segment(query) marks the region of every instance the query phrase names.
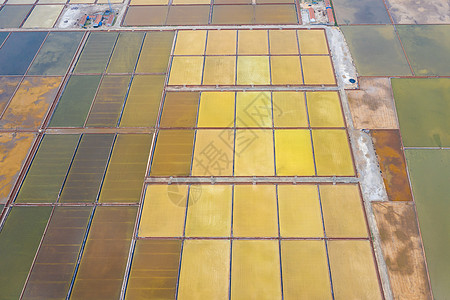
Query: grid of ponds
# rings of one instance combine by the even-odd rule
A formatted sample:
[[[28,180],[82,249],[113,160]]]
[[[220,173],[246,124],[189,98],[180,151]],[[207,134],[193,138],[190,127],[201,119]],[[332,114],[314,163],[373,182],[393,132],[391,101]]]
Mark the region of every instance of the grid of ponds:
[[[449,155],[449,121],[450,31],[450,17],[448,9],[441,9],[448,6],[447,0],[430,3],[398,0],[354,1],[341,0],[333,2],[336,19],[346,38],[360,76],[368,76],[365,80],[378,80],[374,76],[407,78],[390,78],[392,85],[393,105],[398,118],[398,125],[391,123],[388,130],[380,130],[373,123],[385,124],[389,118],[384,105],[376,104],[375,99],[361,98],[358,102],[368,104],[372,117],[368,117],[361,111],[355,115],[370,122],[362,127],[376,129],[372,134],[389,199],[404,203],[374,204],[373,209],[382,232],[408,232],[410,244],[405,244],[401,238],[381,242],[386,259],[396,263],[388,268],[394,298],[399,297],[432,299],[445,298],[450,292],[448,284],[442,279],[449,277],[449,256],[446,249],[450,243],[447,233],[440,229],[448,228],[448,217],[441,213],[449,210],[448,186],[445,182],[450,168]],[[399,262],[405,257],[400,248],[408,249],[409,257],[416,262],[413,269],[408,266],[408,272]],[[406,288],[404,283],[410,279],[417,283],[414,289]],[[415,218],[419,221],[421,229],[410,231],[411,226],[418,227]],[[399,217],[394,221],[391,216],[394,210]],[[362,93],[368,97],[368,89]],[[423,245],[416,241],[423,239]]]
[[[393,236],[398,232],[407,232],[410,243],[406,244],[401,237],[389,241],[381,236],[383,253],[388,264],[388,271],[394,298],[401,297],[411,298],[418,297],[426,299],[445,298],[449,291],[448,285],[441,280],[449,276],[448,267],[449,256],[444,250],[450,243],[449,236],[438,229],[448,226],[447,217],[438,212],[447,210],[448,195],[446,185],[442,183],[448,175],[449,128],[448,115],[449,98],[450,54],[449,36],[450,16],[447,9],[441,9],[442,5],[447,6],[446,0],[430,3],[405,1],[401,0],[354,1],[340,0],[333,2],[336,19],[346,39],[359,75],[360,91],[347,91],[354,120],[359,128],[370,129],[389,200],[396,201],[385,204],[381,202],[372,204],[379,231]],[[408,249],[410,259],[408,264],[399,263],[405,255],[398,249]],[[407,281],[416,281],[415,289],[405,288]],[[398,217],[392,219],[393,211]],[[412,224],[414,230],[408,231]],[[387,80],[387,84],[379,80]],[[398,113],[398,121],[394,119]]]
[[[220,184],[155,184],[147,182],[159,178],[185,177],[193,179],[207,177],[237,178],[245,176],[263,177],[354,178],[356,174],[340,98],[324,30],[208,30],[184,31],[91,32],[17,32],[4,34],[0,54],[0,81],[5,88],[0,93],[2,158],[0,166],[6,170],[0,193],[4,216],[0,236],[0,299],[35,298],[109,299],[123,297],[130,299],[145,297],[189,299],[203,298],[238,299],[254,296],[273,299],[306,297],[345,298],[370,294],[371,299],[383,298],[359,184],[265,184],[240,183]],[[200,81],[191,86],[177,69],[177,58],[194,58],[201,61],[201,77],[215,79],[218,75],[208,75],[210,62],[224,65],[220,60],[232,60],[234,65],[219,78],[238,78],[221,83]],[[284,87],[287,91],[263,90],[254,82],[239,82],[239,61],[244,58],[264,59],[269,70],[253,72],[267,79],[260,85]],[[293,64],[300,72],[285,77],[283,67]],[[316,90],[328,84],[334,91]],[[243,91],[242,86],[252,86],[253,91]],[[308,81],[308,77],[329,81]]]
[[[450,239],[441,229],[449,227],[446,216],[441,212],[448,211],[448,189],[445,182],[448,177],[450,147],[448,114],[449,108],[450,78],[401,78],[392,80],[392,84],[403,141],[404,150],[419,220],[433,293],[434,298],[443,298],[448,292],[448,288],[442,279],[448,275],[447,252],[442,250],[448,246]],[[423,99],[429,99],[425,103]]]
[[[387,25],[364,25],[360,26],[342,26],[341,28],[348,41],[357,69],[362,76],[443,76],[445,77],[450,75],[447,65],[449,58],[448,54],[450,50],[450,46],[447,42],[449,38],[450,25],[399,25],[395,26]]]
[[[66,1],[54,0],[8,0],[3,3],[0,8],[0,28],[25,28],[29,29],[52,28],[55,24],[65,7]]]
[[[320,30],[239,30],[179,31],[177,37],[171,64],[169,85],[186,85],[190,86],[201,85],[253,85],[336,85],[336,81],[326,38],[324,31]]]
[[[317,183],[321,180],[356,180],[356,171],[325,29],[281,29],[277,25],[301,25],[299,0],[152,0],[110,1],[127,7],[120,26],[163,26],[228,25],[227,29],[144,31],[38,31],[55,25],[63,9],[73,4],[107,4],[107,0],[5,0],[0,5],[0,28],[24,28],[24,31],[0,32],[0,280],[0,299],[72,298],[77,299],[155,298],[180,299],[282,299],[286,298],[383,299],[382,287],[359,184]],[[447,234],[449,143],[448,103],[449,83],[449,77],[449,17],[439,0],[424,4],[401,0],[351,1],[332,1],[336,19],[346,38],[359,75],[360,90],[348,91],[351,113],[358,129],[370,128],[389,201],[371,204],[378,227],[393,296],[440,298],[448,296],[448,241]],[[243,30],[235,25],[275,25],[264,29]],[[290,177],[309,179],[310,183],[285,184]],[[408,245],[400,236],[408,233]],[[411,258],[415,261],[402,264],[404,258]],[[220,184],[214,184],[214,178],[224,179]],[[399,249],[409,248],[409,257]],[[404,288],[406,280],[416,284]],[[258,182],[267,177],[274,182]]]
[[[301,23],[298,15],[299,5],[298,1],[290,0],[260,0],[256,1],[246,0],[234,0],[230,1],[224,0],[174,0],[169,2],[168,0],[131,0],[128,5],[127,11],[122,23],[123,26],[150,26],[173,25],[214,25],[255,24],[296,24]]]

